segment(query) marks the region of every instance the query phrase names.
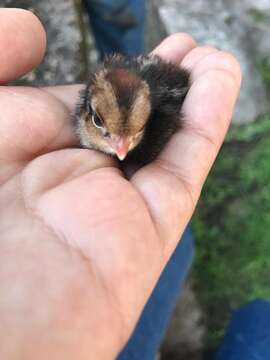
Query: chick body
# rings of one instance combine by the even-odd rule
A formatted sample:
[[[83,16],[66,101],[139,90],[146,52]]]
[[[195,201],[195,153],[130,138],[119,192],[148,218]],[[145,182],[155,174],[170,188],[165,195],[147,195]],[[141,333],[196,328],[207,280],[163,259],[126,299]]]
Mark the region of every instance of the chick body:
[[[87,122],[91,111],[99,104],[99,109],[103,114],[104,128],[110,129],[109,133],[125,138],[130,138],[130,143],[123,163],[134,162],[141,165],[146,164],[154,160],[174,133],[180,128],[183,121],[181,110],[182,105],[189,88],[189,72],[172,63],[168,63],[156,56],[141,56],[137,58],[130,58],[118,55],[114,55],[106,59],[100,68],[91,79],[81,95],[80,101],[77,107],[76,115],[78,132],[83,146],[110,153],[103,143],[103,138],[95,138],[92,127],[87,129]]]

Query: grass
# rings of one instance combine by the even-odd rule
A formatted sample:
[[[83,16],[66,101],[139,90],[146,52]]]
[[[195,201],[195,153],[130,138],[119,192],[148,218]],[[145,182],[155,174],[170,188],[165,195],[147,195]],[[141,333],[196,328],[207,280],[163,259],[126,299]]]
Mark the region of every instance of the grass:
[[[208,326],[207,347],[211,349],[215,347],[221,339],[232,310],[244,303],[257,298],[270,298],[270,201],[270,117],[263,117],[255,123],[232,129],[225,144],[207,181],[198,207],[193,220],[193,225],[197,246],[197,255],[193,275],[196,291],[205,313],[205,319]]]
[[[251,17],[256,23],[261,23],[268,22],[270,18],[270,14],[266,12],[260,10],[254,7],[249,9],[248,13]]]
[[[260,72],[265,85],[268,92],[270,93],[270,59],[268,58],[263,58],[258,61],[258,68]]]

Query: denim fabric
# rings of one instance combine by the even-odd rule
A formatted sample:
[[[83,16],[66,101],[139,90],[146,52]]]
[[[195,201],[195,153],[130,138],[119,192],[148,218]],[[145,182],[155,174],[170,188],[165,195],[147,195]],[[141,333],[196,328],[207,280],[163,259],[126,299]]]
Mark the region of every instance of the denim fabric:
[[[270,301],[262,300],[256,300],[242,307],[234,313],[223,342],[215,358],[217,360],[270,360]]]
[[[135,56],[144,53],[144,37],[145,15],[145,0],[84,0],[89,17],[97,48],[99,51],[101,59],[106,55],[117,52],[127,55]]]
[[[187,228],[180,242],[163,272],[148,302],[145,307],[133,334],[126,346],[116,360],[154,360],[159,349],[173,310],[182,287],[191,265],[194,254],[194,245],[191,230]]]

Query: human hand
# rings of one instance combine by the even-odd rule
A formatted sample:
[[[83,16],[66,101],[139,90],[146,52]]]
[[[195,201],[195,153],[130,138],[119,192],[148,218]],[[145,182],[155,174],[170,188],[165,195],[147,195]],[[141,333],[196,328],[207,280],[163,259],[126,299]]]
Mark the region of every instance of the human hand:
[[[240,84],[240,72],[238,64],[231,55],[208,47],[198,47],[188,35],[176,34],[165,40],[154,52],[191,70],[193,83],[184,105],[186,120],[185,128],[174,136],[158,160],[136,172],[129,181],[123,176],[114,159],[94,151],[74,148],[77,144],[70,115],[76,100],[79,86],[58,87],[42,89],[19,87],[0,87],[0,112],[0,230],[1,234],[0,249],[0,359],[90,359],[113,359],[127,340],[160,274],[192,215],[204,181],[216,156],[228,127]],[[40,23],[33,15],[25,11],[0,9],[0,82],[5,83],[27,72],[41,60],[45,46],[45,35]]]

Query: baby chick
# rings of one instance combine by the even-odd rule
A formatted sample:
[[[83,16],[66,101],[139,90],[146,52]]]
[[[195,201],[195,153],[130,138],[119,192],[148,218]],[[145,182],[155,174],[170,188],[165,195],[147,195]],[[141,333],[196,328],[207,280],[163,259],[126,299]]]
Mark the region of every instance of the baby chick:
[[[154,160],[176,130],[180,128],[183,116],[180,112],[183,102],[189,88],[189,73],[185,70],[174,64],[166,62],[157,56],[142,56],[135,58],[130,58],[119,55],[114,55],[106,59],[95,74],[91,75],[90,79],[85,89],[81,92],[76,111],[76,125],[82,147],[93,149],[117,156],[119,160],[126,162],[134,162],[138,164],[146,164]]]

